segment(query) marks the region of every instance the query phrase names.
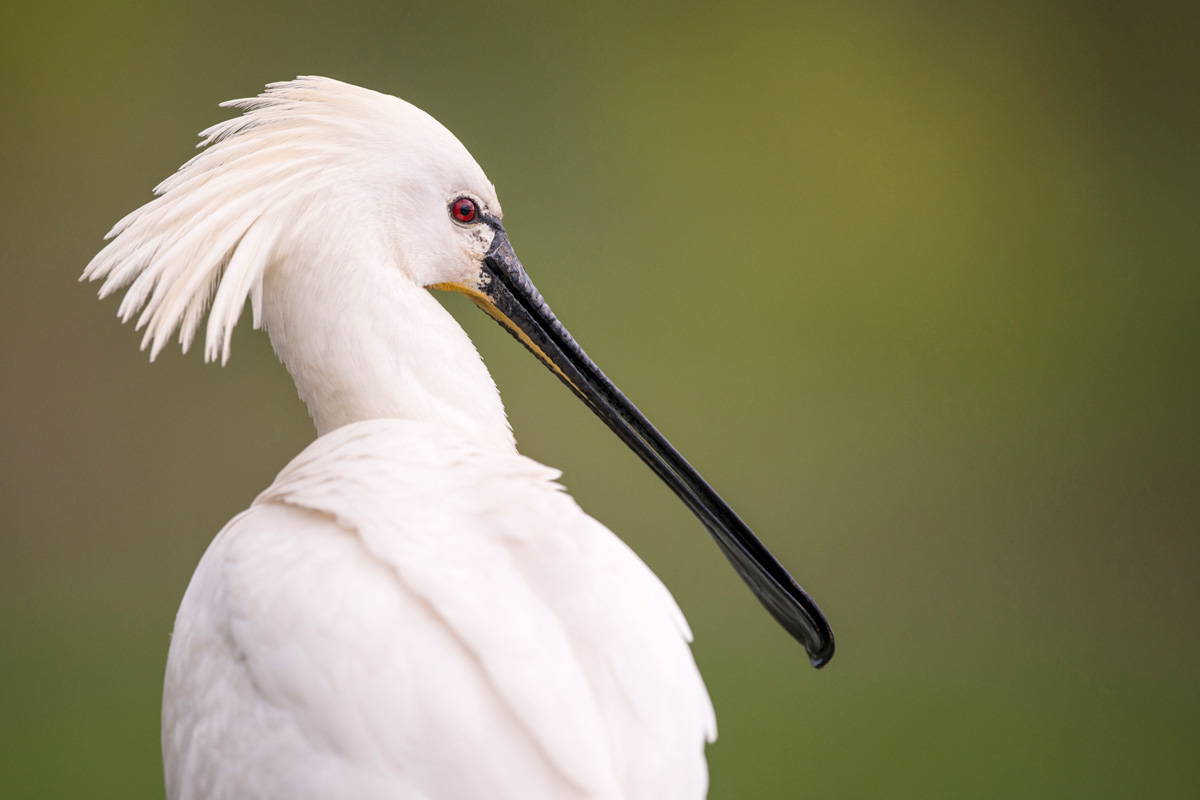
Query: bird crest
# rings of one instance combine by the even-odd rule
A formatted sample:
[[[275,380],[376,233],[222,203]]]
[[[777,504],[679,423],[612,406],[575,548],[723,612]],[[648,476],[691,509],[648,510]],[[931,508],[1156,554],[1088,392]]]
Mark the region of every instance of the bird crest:
[[[254,328],[262,327],[262,279],[314,197],[337,180],[375,177],[369,172],[381,162],[365,156],[390,146],[388,157],[396,161],[395,141],[423,136],[444,147],[443,133],[461,149],[456,139],[423,112],[400,99],[330,79],[310,76],[271,84],[257,97],[227,101],[222,106],[245,112],[201,132],[200,152],[154,189],[157,198],[121,219],[105,237],[111,242],[88,264],[80,280],[103,280],[100,298],[128,287],[117,313],[126,322],[137,316],[136,329],[145,329],[141,345],[154,359],[177,329],[184,353],[190,348],[211,299],[204,343],[205,361],[228,361],[232,332],[249,297]]]

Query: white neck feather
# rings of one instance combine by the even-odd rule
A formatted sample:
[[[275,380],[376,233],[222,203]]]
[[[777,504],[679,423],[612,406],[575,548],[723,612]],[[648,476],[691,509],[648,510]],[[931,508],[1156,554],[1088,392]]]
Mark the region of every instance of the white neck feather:
[[[313,269],[301,260],[282,259],[265,272],[263,284],[263,320],[277,354],[288,369],[321,435],[352,422],[381,418],[410,419],[451,429],[482,445],[515,450],[515,444],[496,386],[470,339],[448,312],[425,290],[403,275],[397,266],[377,258],[357,258],[343,252],[348,259],[336,269]]]

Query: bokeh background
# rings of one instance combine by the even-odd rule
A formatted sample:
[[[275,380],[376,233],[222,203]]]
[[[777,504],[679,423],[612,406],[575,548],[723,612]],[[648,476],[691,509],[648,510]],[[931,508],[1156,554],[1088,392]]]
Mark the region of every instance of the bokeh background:
[[[1200,5],[1098,2],[737,4],[284,2],[17,2],[0,8],[0,797],[121,798],[162,796],[157,716],[169,629],[190,574],[211,537],[314,436],[306,413],[264,336],[242,323],[225,369],[170,351],[149,365],[133,331],[77,277],[110,227],[191,154],[197,131],[229,115],[215,105],[299,74],[325,74],[408,98],[454,130],[498,184],[513,242],[545,296],[601,365],[743,515],[822,604],[838,634],[838,657],[819,673],[751,598],[683,506],[536,362],[460,296],[444,298],[492,365],[524,453],[558,467],[580,504],[628,540],[671,587],[696,631],[695,651],[719,712],[721,739],[709,750],[713,798],[1186,797],[1200,785],[1200,587]]]

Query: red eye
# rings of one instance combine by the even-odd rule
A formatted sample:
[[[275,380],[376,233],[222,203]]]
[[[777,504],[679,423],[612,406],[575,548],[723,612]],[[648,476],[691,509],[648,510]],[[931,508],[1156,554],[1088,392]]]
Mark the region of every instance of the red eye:
[[[469,223],[474,221],[477,216],[477,207],[475,202],[469,198],[465,197],[460,197],[452,203],[451,212],[454,219],[461,223]]]

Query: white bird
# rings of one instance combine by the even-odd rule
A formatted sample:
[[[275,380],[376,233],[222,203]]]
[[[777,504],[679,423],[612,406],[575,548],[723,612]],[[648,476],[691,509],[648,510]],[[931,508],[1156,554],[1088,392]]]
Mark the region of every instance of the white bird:
[[[164,691],[162,741],[168,798],[236,798],[411,798],[423,800],[529,798],[695,799],[707,793],[704,747],[717,733],[710,700],[691,655],[687,623],[666,588],[617,537],[583,512],[555,482],[559,473],[519,455],[495,385],[470,340],[426,288],[462,291],[508,328],[650,464],[697,514],[765,605],[806,647],[818,667],[832,655],[833,639],[819,610],[738,519],[580,350],[539,297],[509,246],[495,189],[460,142],[430,116],[399,99],[324,78],[310,77],[270,85],[260,97],[226,103],[246,113],[204,131],[201,152],[155,190],[158,197],[119,222],[82,277],[103,280],[101,297],[128,286],[119,313],[125,321],[137,314],[153,359],[176,330],[186,352],[211,301],[204,342],[205,359],[229,358],[231,333],[249,297],[255,327],[264,327],[313,417],[319,437],[281,472],[273,484],[219,533],[201,560],[179,610],[169,652]]]

